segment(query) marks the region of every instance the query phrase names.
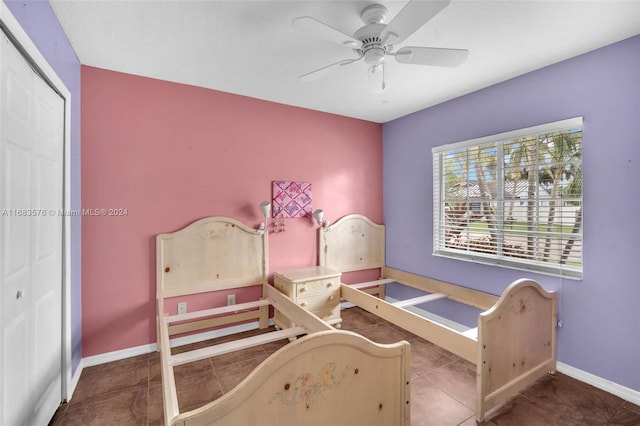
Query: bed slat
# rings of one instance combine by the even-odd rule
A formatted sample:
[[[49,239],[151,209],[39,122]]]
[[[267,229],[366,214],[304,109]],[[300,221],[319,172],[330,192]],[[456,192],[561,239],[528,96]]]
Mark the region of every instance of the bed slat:
[[[308,333],[304,327],[293,327],[285,329],[224,343],[209,347],[202,348],[174,355],[169,358],[169,364],[175,366],[216,356],[268,343],[301,335]]]
[[[218,316],[200,320],[196,320],[188,322],[183,322],[168,326],[170,336],[213,328],[226,326],[233,323],[248,322],[257,319],[261,325],[263,323],[263,318],[268,314],[268,306],[258,308],[258,310],[250,310],[232,314]],[[269,325],[264,326],[260,325],[260,328],[265,328]],[[264,322],[268,324],[268,320],[264,321]]]
[[[446,298],[446,295],[439,293],[431,294],[408,299],[392,303],[393,305],[397,307],[414,306],[420,304],[429,302],[441,299]]]
[[[478,336],[478,329],[479,328],[475,327],[462,332],[462,334],[475,340],[477,340]]]
[[[378,280],[365,282],[353,284],[348,284],[349,286],[353,288],[360,289],[370,287],[396,282],[396,280],[392,279],[380,279]]]
[[[261,300],[216,308],[192,312],[184,314],[166,316],[165,321],[170,324],[175,322],[184,321],[200,318],[245,310],[259,307],[269,305],[271,301]]]

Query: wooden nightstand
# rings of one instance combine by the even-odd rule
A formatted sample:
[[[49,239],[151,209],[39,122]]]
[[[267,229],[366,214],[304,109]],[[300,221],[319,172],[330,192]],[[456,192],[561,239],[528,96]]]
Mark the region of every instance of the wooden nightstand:
[[[340,308],[340,281],[341,273],[323,266],[316,266],[277,272],[274,273],[274,287],[286,295],[299,305],[310,311],[326,322],[339,328],[341,323]],[[274,319],[277,327],[288,328],[292,325],[288,318],[281,314],[276,309]]]

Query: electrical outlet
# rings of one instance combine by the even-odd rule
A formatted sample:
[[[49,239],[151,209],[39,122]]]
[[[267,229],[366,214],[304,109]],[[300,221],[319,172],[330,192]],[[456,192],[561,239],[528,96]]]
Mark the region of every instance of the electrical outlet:
[[[179,302],[178,305],[178,314],[186,314],[187,312],[187,303],[185,302]]]
[[[232,305],[236,304],[236,295],[234,294],[230,294],[228,295],[227,296],[227,305]]]

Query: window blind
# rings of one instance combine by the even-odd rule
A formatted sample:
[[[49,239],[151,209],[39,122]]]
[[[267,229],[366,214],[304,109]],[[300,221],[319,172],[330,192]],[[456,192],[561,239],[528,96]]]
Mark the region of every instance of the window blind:
[[[435,255],[526,270],[578,279],[582,279],[582,221],[582,116],[533,127],[436,147],[432,149],[433,163],[433,251]]]

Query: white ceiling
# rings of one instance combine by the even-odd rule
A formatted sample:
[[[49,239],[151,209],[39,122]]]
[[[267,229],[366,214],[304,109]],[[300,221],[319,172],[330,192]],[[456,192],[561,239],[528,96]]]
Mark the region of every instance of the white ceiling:
[[[384,68],[388,89],[380,95],[370,92],[365,63],[359,62],[346,66],[319,80],[302,82],[296,77],[329,64],[356,56],[349,48],[329,42],[291,27],[292,18],[309,15],[351,35],[363,25],[359,16],[362,8],[377,1],[237,1],[188,0],[174,1],[142,0],[49,0],[82,64],[137,75],[193,85],[376,122],[386,122],[413,112],[635,35],[640,34],[640,0],[619,1],[605,0],[592,1],[456,0],[400,45],[461,48],[470,50],[468,60],[458,68],[443,68],[398,63],[389,57]],[[387,22],[395,16],[407,2],[379,0],[388,10]]]

